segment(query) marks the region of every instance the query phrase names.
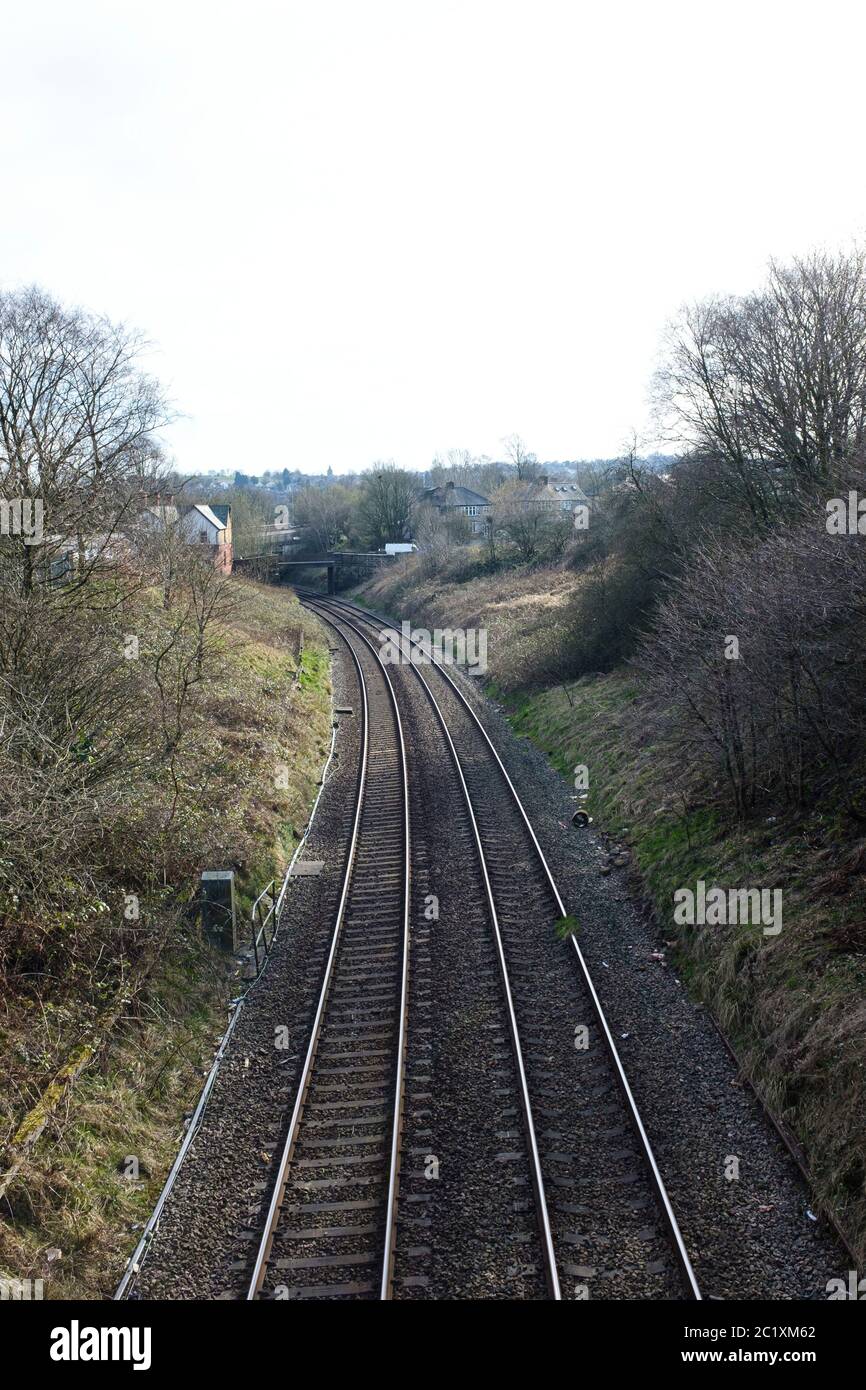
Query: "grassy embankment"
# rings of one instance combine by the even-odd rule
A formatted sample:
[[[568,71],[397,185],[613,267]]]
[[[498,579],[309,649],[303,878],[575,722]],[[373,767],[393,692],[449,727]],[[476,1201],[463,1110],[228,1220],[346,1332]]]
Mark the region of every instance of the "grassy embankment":
[[[409,557],[380,572],[351,595],[358,602],[399,619],[409,619],[429,628],[486,628],[491,679],[502,689],[519,689],[531,685],[541,659],[556,651],[563,639],[568,605],[582,579],[569,569],[520,567],[486,572],[484,548],[472,547],[461,564],[459,551],[448,577],[425,574],[422,556]]]
[[[155,965],[24,1160],[0,1205],[0,1277],[43,1279],[45,1298],[109,1296],[165,1178],[226,1021],[226,1001],[238,991],[238,980],[224,955],[206,944],[192,915],[176,910]],[[327,650],[317,627],[288,593],[235,579],[244,602],[220,625],[216,671],[198,688],[184,776],[187,787],[207,787],[207,798],[192,794],[194,810],[183,823],[184,861],[236,869],[245,919],[251,901],[272,875],[283,872],[312,803],[330,732],[330,691]],[[101,992],[109,998],[129,963],[102,953],[95,999],[93,980],[7,978],[0,1022],[0,1139],[7,1146],[48,1084],[93,1030]],[[287,788],[275,791],[272,766],[279,761],[288,768]],[[194,881],[168,883],[178,904],[196,887]],[[123,1170],[128,1155],[138,1159],[139,1181],[130,1181]],[[15,1148],[3,1152],[2,1173]],[[158,611],[158,597],[146,597]]]
[[[587,764],[590,781],[589,809],[597,825],[630,846],[643,892],[692,994],[711,1008],[749,1075],[778,1119],[799,1144],[813,1178],[816,1200],[832,1210],[861,1261],[866,1257],[866,841],[849,820],[827,805],[799,816],[779,814],[739,823],[731,817],[720,789],[695,786],[685,799],[670,794],[669,750],[648,742],[640,722],[640,679],[627,669],[541,690],[532,679],[533,666],[555,646],[564,603],[580,578],[561,570],[516,571],[464,583],[413,582],[412,567],[401,564],[364,587],[359,596],[367,605],[430,626],[488,626],[489,691],[504,703],[516,732],[532,739],[569,781],[577,764]],[[701,881],[726,888],[763,886],[783,888],[784,924],[779,936],[764,937],[759,926],[677,927],[673,920],[673,892]]]

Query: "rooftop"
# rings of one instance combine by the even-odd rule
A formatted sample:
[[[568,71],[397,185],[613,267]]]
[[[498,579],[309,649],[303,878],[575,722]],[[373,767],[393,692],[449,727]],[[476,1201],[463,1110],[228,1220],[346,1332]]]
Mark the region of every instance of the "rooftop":
[[[423,500],[440,506],[463,506],[467,505],[484,506],[490,506],[489,498],[461,485],[449,483],[443,486],[425,489],[423,495]]]
[[[227,522],[214,513],[216,511],[207,504],[201,503],[194,505],[193,510],[201,514],[208,522],[219,530],[224,530]]]

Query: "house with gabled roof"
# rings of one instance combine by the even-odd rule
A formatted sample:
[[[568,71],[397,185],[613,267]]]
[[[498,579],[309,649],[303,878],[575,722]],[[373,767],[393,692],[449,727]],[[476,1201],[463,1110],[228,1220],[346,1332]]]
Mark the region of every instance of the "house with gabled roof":
[[[209,546],[213,553],[214,567],[227,574],[232,572],[233,556],[231,506],[224,504],[196,503],[182,510],[180,520],[181,531],[190,542]]]
[[[144,496],[138,522],[151,527],[177,528],[184,539],[191,543],[209,546],[215,568],[226,574],[232,573],[233,555],[231,505],[214,503],[176,504],[173,494],[157,493]]]
[[[512,493],[511,501],[523,504],[528,508],[550,511],[573,512],[580,507],[589,509],[590,501],[578,483],[566,481],[551,481],[547,475],[541,474],[527,482]]]
[[[422,502],[436,508],[444,516],[463,515],[467,517],[473,535],[485,534],[487,530],[487,520],[492,510],[492,505],[487,497],[468,488],[450,481],[443,485],[425,489],[421,498]]]

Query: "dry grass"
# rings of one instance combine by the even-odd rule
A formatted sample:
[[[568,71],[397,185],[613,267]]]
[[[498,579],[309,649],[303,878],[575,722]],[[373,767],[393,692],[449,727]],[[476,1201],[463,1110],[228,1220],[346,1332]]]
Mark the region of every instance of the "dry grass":
[[[223,1030],[231,973],[179,909],[199,870],[216,865],[237,869],[242,912],[271,876],[281,874],[309,812],[330,735],[330,690],[326,644],[319,627],[288,591],[236,580],[243,603],[220,633],[221,657],[208,680],[197,691],[194,718],[184,752],[183,778],[189,797],[184,814],[173,830],[167,865],[191,870],[189,878],[167,878],[165,901],[152,907],[170,934],[157,971],[126,1012],[99,1057],[87,1067],[0,1205],[0,1277],[46,1279],[46,1297],[108,1295],[162,1184],[182,1133],[182,1116],[199,1091],[216,1036]],[[5,1144],[117,986],[130,961],[111,952],[117,936],[108,923],[96,959],[85,972],[46,973],[35,950],[32,969],[8,974],[0,1005],[0,1144]],[[143,1178],[132,1184],[117,1168],[129,1154],[138,1157]],[[287,769],[286,787],[274,785],[277,763]],[[134,834],[134,807],[126,834]]]
[[[562,641],[568,607],[584,580],[571,570],[558,568],[520,568],[473,577],[469,583],[435,577],[423,579],[420,557],[412,556],[383,571],[358,591],[357,597],[368,606],[431,627],[483,628],[487,631],[487,655],[489,676],[502,690],[515,690],[535,683],[540,663],[548,653],[553,657]]]
[[[635,701],[639,692],[633,679],[621,673],[575,682],[566,693],[559,689],[511,698],[512,719],[518,731],[533,738],[567,776],[578,762],[590,767],[590,811],[608,829],[630,844],[651,905],[667,940],[677,940],[677,963],[692,992],[709,1004],[736,1049],[744,1069],[804,1151],[814,1181],[816,1200],[832,1210],[860,1259],[866,1259],[866,909],[866,843],[854,827],[825,807],[806,816],[732,824],[713,788],[693,787],[685,799],[672,797],[665,771],[665,750],[643,742]],[[673,924],[673,891],[701,880],[726,887],[763,886],[783,889],[783,928],[777,937],[765,937],[756,926],[682,928]]]
[[[51,1124],[0,1208],[0,1276],[43,1280],[45,1298],[109,1298],[158,1194],[182,1136],[182,1116],[193,1107],[225,1020],[230,984],[225,963],[200,940],[178,937],[149,987],[99,1057],[82,1076],[68,1102]],[[124,1176],[130,1156],[138,1161],[139,1180]]]

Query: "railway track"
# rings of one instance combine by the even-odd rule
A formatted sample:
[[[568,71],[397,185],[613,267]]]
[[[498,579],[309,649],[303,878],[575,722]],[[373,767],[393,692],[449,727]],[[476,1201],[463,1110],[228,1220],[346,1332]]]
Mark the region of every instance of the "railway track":
[[[497,1282],[501,1296],[542,1297],[612,1297],[701,1298],[697,1281],[608,1023],[574,934],[568,937],[575,965],[569,998],[562,993],[561,958],[566,946],[555,938],[555,926],[567,913],[522,803],[494,747],[457,681],[415,642],[416,661],[390,667],[413,754],[430,735],[432,719],[441,750],[436,775],[426,794],[451,797],[445,813],[457,858],[474,860],[476,882],[461,903],[460,949],[491,947],[493,959],[466,986],[481,1007],[487,990],[489,1029],[509,1046],[510,1064],[499,1055],[496,1091],[517,1105],[499,1103],[499,1147],[491,1162],[511,1164],[506,1238],[511,1257]],[[431,1247],[416,1245],[410,1202],[437,1204],[430,1185],[409,1170],[395,1251],[405,1297],[431,1286],[422,1271]],[[377,655],[383,622],[346,602],[305,595],[304,599],[348,644],[362,640],[369,655]],[[409,1113],[405,1141],[410,1152],[455,1141],[448,1113],[433,1132]],[[430,947],[429,932],[420,927],[413,950],[434,976],[443,946]],[[414,787],[428,775],[434,743],[410,762]],[[429,1081],[437,1051],[427,1038],[419,1065]],[[516,1214],[533,1210],[535,1230],[515,1224]],[[542,1001],[558,992],[560,1007],[548,1009]],[[492,1002],[494,978],[499,997],[498,1014]],[[531,1202],[522,1195],[531,1186]]]
[[[391,1298],[405,1068],[411,851],[406,747],[399,712],[388,674],[368,643],[348,644],[358,679],[362,730],[356,806],[343,884],[306,1054],[246,1299]]]

